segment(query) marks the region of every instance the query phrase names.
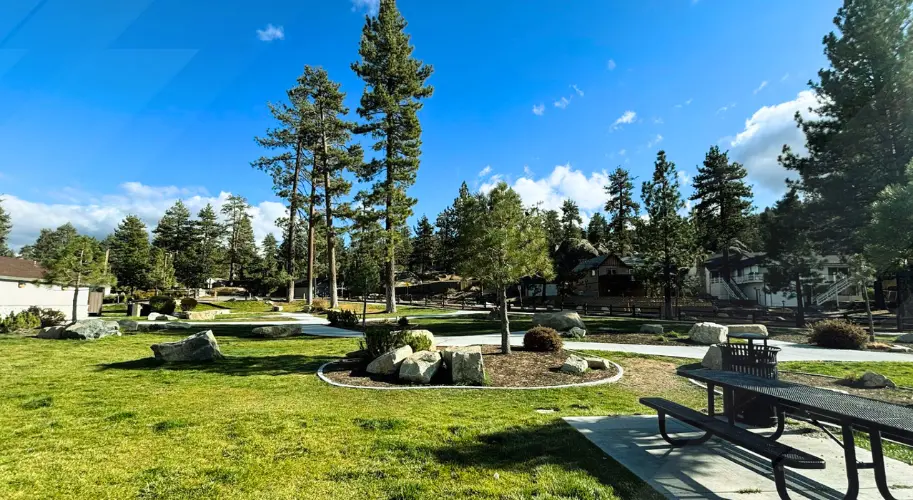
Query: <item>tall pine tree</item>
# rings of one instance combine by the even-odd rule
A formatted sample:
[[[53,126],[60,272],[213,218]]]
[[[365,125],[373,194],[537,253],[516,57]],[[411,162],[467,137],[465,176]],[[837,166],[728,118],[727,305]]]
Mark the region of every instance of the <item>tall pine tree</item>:
[[[226,252],[228,267],[228,278],[230,283],[234,284],[236,280],[243,281],[249,277],[252,265],[256,259],[256,244],[249,212],[250,206],[245,197],[238,195],[231,195],[220,210],[227,222],[225,228],[227,233]]]
[[[358,130],[376,139],[374,150],[384,154],[365,165],[359,175],[364,180],[375,180],[373,187],[360,198],[371,204],[383,206],[382,216],[386,233],[385,275],[387,312],[396,312],[395,287],[395,248],[400,235],[399,230],[411,214],[416,200],[407,196],[407,189],[414,183],[419,165],[421,129],[417,114],[422,106],[421,99],[432,96],[433,88],[425,83],[433,72],[432,67],[414,58],[410,37],[405,31],[407,24],[397,8],[395,0],[380,0],[377,17],[367,17],[363,30],[359,51],[362,60],[352,65],[353,70],[366,83],[357,114],[366,121]]]
[[[20,252],[20,257],[36,261],[46,267],[48,263],[54,260],[72,240],[78,236],[78,232],[72,224],[68,222],[60,226],[55,230],[43,228],[34,244],[23,246]]]
[[[576,239],[580,239],[582,235],[582,231],[580,226],[582,222],[578,205],[572,199],[567,199],[562,203],[561,214],[561,220],[562,232],[564,241]]]
[[[609,219],[609,226],[611,231],[610,244],[610,251],[620,256],[630,255],[634,250],[632,229],[634,220],[638,215],[640,208],[639,204],[634,200],[632,180],[628,171],[619,167],[609,175],[609,184],[604,188],[610,199],[606,202],[605,209]]]
[[[423,275],[434,269],[434,258],[437,252],[437,240],[434,233],[434,229],[427,216],[423,216],[415,227],[414,232],[415,236],[413,242],[410,260],[410,266],[413,270],[417,270],[419,274]]]
[[[149,284],[150,250],[150,244],[146,226],[138,216],[128,215],[115,230],[110,240],[110,258],[111,270],[116,278],[119,286],[133,291],[146,288]]]
[[[184,280],[184,284],[193,288],[202,288],[206,286],[209,279],[218,277],[222,271],[220,263],[224,262],[223,253],[223,240],[225,233],[224,226],[218,221],[216,213],[211,204],[207,204],[198,214],[193,226],[192,251],[192,262],[189,273]]]
[[[166,211],[153,231],[153,246],[162,249],[170,254],[170,259],[175,270],[175,275],[178,281],[186,285],[188,280],[193,273],[194,259],[193,253],[194,231],[194,223],[191,218],[191,213],[184,203],[179,200]]]
[[[3,199],[0,197],[0,256],[11,257],[14,255],[9,245],[9,236],[12,226],[10,215],[3,209]]]
[[[606,251],[609,238],[609,227],[608,222],[602,214],[601,212],[596,212],[591,218],[587,226],[586,235],[587,240],[602,253]]]

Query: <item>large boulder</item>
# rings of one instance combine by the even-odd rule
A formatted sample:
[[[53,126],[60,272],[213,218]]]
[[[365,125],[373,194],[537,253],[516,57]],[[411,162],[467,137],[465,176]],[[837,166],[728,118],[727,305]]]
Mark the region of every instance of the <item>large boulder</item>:
[[[390,375],[395,373],[399,370],[400,366],[404,360],[413,354],[411,346],[404,346],[383,354],[371,362],[366,369],[368,373],[379,375]]]
[[[151,347],[156,359],[167,362],[191,362],[210,361],[223,358],[217,342],[211,330],[207,330],[192,335],[180,341],[156,344],[152,345]]]
[[[434,351],[420,351],[415,353],[403,361],[399,370],[399,378],[405,381],[423,384],[428,384],[441,366],[442,362],[441,353]]]
[[[640,329],[640,333],[659,334],[664,334],[664,326],[660,324],[643,324]]]
[[[150,321],[157,321],[160,316],[164,316],[161,314],[156,312],[152,312],[148,315],[147,319]]]
[[[711,345],[703,358],[701,363],[704,368],[715,370],[723,370],[722,351],[719,345]]]
[[[301,334],[302,330],[301,325],[276,325],[274,326],[266,326],[254,328],[252,331],[252,335],[269,338],[282,338],[295,336]]]
[[[761,324],[740,324],[738,325],[728,325],[729,334],[756,334],[765,336],[769,336],[768,331],[766,326]]]
[[[589,364],[587,360],[577,355],[570,355],[565,361],[561,368],[562,373],[563,372],[574,374],[583,374],[588,370]]]
[[[218,311],[214,309],[210,310],[198,311],[188,311],[179,313],[179,317],[183,319],[197,321],[209,321],[214,320],[216,316]]]
[[[587,330],[577,311],[567,311],[540,312],[534,314],[532,320],[533,326],[539,325],[555,329],[556,331],[563,332],[570,330],[571,328],[578,327]]]
[[[895,388],[896,386],[892,380],[880,374],[869,371],[866,372],[856,381],[858,385],[864,388]]]
[[[563,334],[563,336],[578,339],[586,337],[586,330],[582,328],[578,327],[573,327]]]
[[[163,324],[162,328],[166,330],[184,330],[192,328],[192,326],[190,323],[173,321]]]
[[[727,326],[709,322],[703,322],[694,324],[689,332],[689,337],[692,341],[700,344],[709,345],[724,343],[727,339],[728,330]]]
[[[485,381],[484,365],[481,350],[480,349],[473,351],[454,351],[451,355],[451,374],[453,383],[459,385],[483,385]]]
[[[110,336],[120,336],[120,327],[117,322],[98,319],[87,320],[79,321],[67,327],[63,338],[69,338],[83,340],[94,340]]]
[[[37,338],[48,339],[66,339],[66,326],[52,326],[50,327],[46,327],[41,329],[37,335]]]
[[[139,322],[132,320],[120,320],[116,322],[118,323],[122,332],[135,332],[139,331]]]
[[[481,347],[477,345],[471,346],[453,346],[445,347],[441,353],[444,364],[448,367],[452,367],[452,360],[454,352],[464,352],[477,353],[481,356]]]
[[[587,362],[589,369],[604,370],[609,369],[610,363],[606,359],[599,357],[586,357],[584,358]]]
[[[907,333],[896,338],[895,342],[904,343],[913,343],[913,333]]]

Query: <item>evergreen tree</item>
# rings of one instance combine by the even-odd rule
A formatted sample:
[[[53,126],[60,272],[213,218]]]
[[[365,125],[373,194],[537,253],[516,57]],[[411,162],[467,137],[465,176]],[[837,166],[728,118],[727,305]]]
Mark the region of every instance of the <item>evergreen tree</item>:
[[[257,250],[249,211],[250,207],[245,197],[238,195],[233,195],[228,198],[221,211],[227,221],[226,225],[227,239],[226,254],[228,265],[228,280],[233,285],[236,279],[243,281],[249,277],[252,265],[256,257]]]
[[[546,237],[550,255],[554,256],[563,241],[563,233],[560,218],[556,210],[547,210],[542,213],[543,214],[541,218]]]
[[[722,277],[729,284],[731,266],[729,260],[732,247],[738,244],[737,238],[745,229],[752,205],[752,191],[745,181],[747,172],[741,164],[729,161],[727,152],[721,152],[717,146],[713,146],[706,155],[702,166],[698,166],[698,173],[693,179],[694,192],[690,199],[697,202],[694,207],[693,214],[699,237],[707,251],[722,252]]]
[[[253,276],[252,283],[257,292],[265,295],[269,297],[280,287],[288,281],[288,275],[284,267],[284,258],[276,238],[270,233],[265,236],[261,246],[261,256],[259,260],[259,264]]]
[[[578,205],[573,200],[567,199],[562,203],[561,216],[561,224],[563,239],[567,241],[574,239],[580,239],[582,236],[582,231],[580,226],[582,222]]]
[[[602,253],[605,252],[609,238],[609,228],[608,223],[604,216],[600,212],[596,212],[591,218],[587,228],[586,235],[587,240]]]
[[[824,37],[824,51],[830,66],[818,72],[819,82],[808,82],[818,99],[815,117],[806,120],[797,114],[796,121],[805,134],[807,155],[800,158],[786,148],[780,160],[785,167],[797,171],[800,177],[799,187],[808,201],[816,238],[829,252],[856,253],[865,245],[864,229],[870,221],[872,207],[879,193],[888,185],[903,183],[907,176],[905,167],[913,155],[913,35],[909,28],[913,19],[909,0],[845,0],[834,19],[836,30]]]
[[[183,283],[195,289],[206,287],[209,279],[217,277],[222,271],[220,263],[224,262],[223,240],[225,235],[225,227],[218,222],[218,218],[211,204],[207,204],[198,214],[193,226],[192,261],[190,272]]]
[[[644,209],[649,218],[643,225],[642,249],[644,250],[645,261],[653,267],[661,269],[664,300],[664,312],[667,319],[673,319],[672,302],[672,292],[678,282],[679,270],[690,265],[692,256],[691,248],[693,239],[687,219],[678,213],[685,207],[680,190],[675,164],[667,160],[664,150],[660,150],[657,154],[652,180],[642,183],[642,198]]]
[[[414,229],[415,236],[413,241],[412,252],[409,262],[413,270],[418,270],[419,274],[424,275],[434,268],[434,259],[437,252],[437,239],[434,233],[434,228],[427,217],[423,215],[418,224]]]
[[[435,263],[439,269],[449,272],[456,272],[458,264],[461,260],[466,246],[459,228],[463,226],[467,217],[466,206],[472,196],[467,185],[464,181],[460,187],[458,196],[454,201],[452,205],[439,214],[436,223],[438,230],[438,251]]]
[[[377,17],[367,17],[363,30],[359,51],[362,60],[352,65],[353,70],[366,84],[357,113],[366,121],[358,130],[375,138],[374,151],[383,151],[383,156],[368,163],[360,172],[360,179],[376,181],[369,192],[360,197],[371,204],[384,206],[382,216],[386,233],[386,254],[385,263],[387,312],[396,312],[395,287],[395,249],[399,235],[398,231],[412,213],[415,200],[407,195],[407,189],[414,183],[419,165],[421,129],[417,113],[422,108],[421,100],[431,96],[433,88],[425,83],[434,70],[412,56],[413,50],[409,35],[405,33],[406,23],[396,6],[395,0],[380,0]]]
[[[45,229],[41,229],[39,236],[34,244],[23,246],[19,253],[22,258],[33,260],[46,267],[51,261],[55,260],[62,251],[69,245],[72,240],[78,236],[76,228],[70,223],[66,223],[55,230]]]
[[[634,251],[632,230],[633,222],[640,209],[639,204],[634,200],[632,180],[628,171],[618,167],[609,177],[609,184],[604,188],[609,197],[604,208],[609,218],[609,225],[611,230],[610,247],[611,252],[620,256],[628,256]]]
[[[172,289],[176,285],[175,272],[172,254],[161,248],[153,247],[151,250],[151,263],[148,276],[148,284],[154,289],[157,294],[159,290],[166,291]]]
[[[470,210],[473,215],[474,224],[468,225],[467,237],[471,251],[462,265],[463,275],[476,277],[486,286],[496,290],[500,305],[502,344],[502,351],[506,354],[511,353],[509,323],[507,307],[507,287],[515,284],[522,278],[529,276],[540,276],[550,279],[554,273],[547,246],[547,239],[538,215],[533,211],[524,210],[520,196],[502,181],[489,194],[480,194],[472,199]]]
[[[865,248],[868,260],[880,270],[894,271],[904,267],[903,262],[913,263],[913,232],[906,229],[913,227],[913,161],[911,161],[908,170],[909,181],[888,186],[878,195],[872,209],[872,221],[864,234],[867,244]]]
[[[271,113],[278,124],[275,128],[269,129],[264,136],[254,139],[262,147],[276,152],[275,156],[264,156],[251,163],[253,167],[268,173],[272,177],[274,193],[288,202],[288,215],[286,219],[284,241],[296,241],[299,230],[298,213],[303,208],[307,208],[307,255],[306,274],[308,285],[306,296],[308,304],[312,304],[314,293],[314,248],[316,237],[317,206],[320,202],[314,170],[314,153],[319,147],[315,129],[316,114],[313,104],[309,98],[310,92],[306,76],[309,68],[305,67],[305,73],[299,77],[296,86],[286,92],[288,103],[268,104]],[[296,245],[285,245],[284,261],[288,279],[287,299],[290,303],[294,297],[294,288],[300,254]]]
[[[166,211],[153,232],[153,246],[161,249],[168,253],[175,270],[176,277],[179,282],[189,286],[187,281],[193,273],[194,259],[192,254],[195,233],[190,211],[182,201],[178,201]]]
[[[111,270],[121,288],[129,288],[131,292],[140,289],[146,288],[149,283],[150,249],[150,244],[146,226],[138,216],[128,215],[115,230],[109,242]]]
[[[14,255],[9,245],[9,236],[12,226],[10,215],[3,209],[3,199],[0,197],[0,256],[11,257]]]
[[[795,296],[797,301],[796,327],[805,327],[805,286],[811,287],[814,270],[820,266],[820,260],[816,255],[815,248],[810,235],[811,222],[807,207],[795,189],[790,189],[774,206],[767,209],[760,215],[760,225],[767,272],[765,278],[767,286],[771,291],[788,293]]]
[[[73,288],[72,312],[71,320],[75,322],[77,318],[80,288],[88,286],[100,286],[114,283],[112,277],[105,273],[104,252],[97,241],[90,237],[82,236],[77,234],[64,242],[63,246],[57,248],[55,254],[52,259],[42,263],[46,270],[45,280],[50,283]]]

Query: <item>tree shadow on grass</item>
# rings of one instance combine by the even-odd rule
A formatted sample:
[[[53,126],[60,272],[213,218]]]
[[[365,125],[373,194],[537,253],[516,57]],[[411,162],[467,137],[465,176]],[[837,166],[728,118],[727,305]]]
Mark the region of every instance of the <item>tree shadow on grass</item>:
[[[166,363],[152,357],[128,361],[103,364],[98,365],[98,369],[102,371],[113,370],[139,370],[150,371],[159,370],[213,373],[236,376],[265,375],[271,375],[314,374],[320,366],[335,358],[298,355],[277,355],[275,356],[231,356],[220,360],[204,362]]]
[[[467,442],[457,442],[432,449],[432,453],[441,463],[464,467],[479,467],[528,472],[538,466],[547,465],[557,466],[569,471],[583,471],[596,478],[602,483],[612,487],[620,498],[659,499],[663,497],[626,468],[607,455],[564,421],[557,420],[545,425],[514,427],[498,432],[480,435],[477,439]]]

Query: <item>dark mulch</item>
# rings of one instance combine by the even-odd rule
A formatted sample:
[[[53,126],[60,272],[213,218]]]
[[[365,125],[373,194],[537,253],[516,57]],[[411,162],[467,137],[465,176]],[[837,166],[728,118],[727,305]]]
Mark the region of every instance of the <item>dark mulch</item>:
[[[482,346],[483,362],[492,387],[540,387],[579,383],[605,379],[617,374],[614,368],[607,370],[591,370],[581,376],[561,372],[560,368],[570,353],[566,352],[543,353],[527,351],[515,346],[510,355],[503,355],[498,346]],[[357,361],[335,363],[326,367],[324,371],[327,377],[336,382],[352,385],[368,387],[399,387],[410,384],[399,381],[395,376],[383,377],[369,374],[365,371],[366,363]],[[451,385],[449,370],[442,368],[431,381],[431,385]]]
[[[913,407],[913,391],[901,389],[892,389],[888,388],[878,389],[867,389],[849,386],[844,380],[823,376],[797,373],[793,372],[780,371],[779,378],[786,381],[798,383],[815,387],[823,388],[841,391],[854,395]]]
[[[662,335],[645,333],[601,333],[587,334],[581,341],[607,343],[630,344],[653,345],[698,345],[685,336],[677,337],[667,334]],[[570,341],[576,339],[566,339]]]

